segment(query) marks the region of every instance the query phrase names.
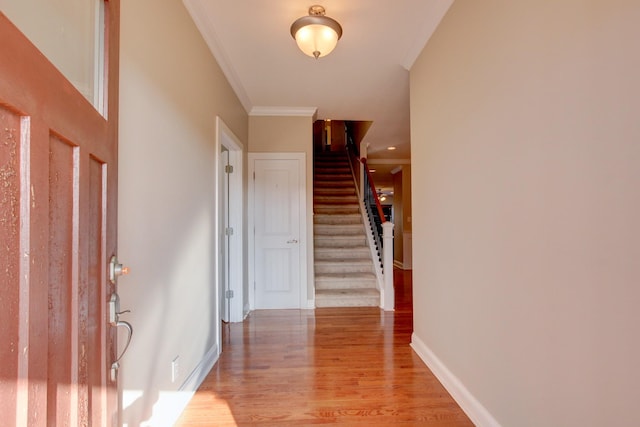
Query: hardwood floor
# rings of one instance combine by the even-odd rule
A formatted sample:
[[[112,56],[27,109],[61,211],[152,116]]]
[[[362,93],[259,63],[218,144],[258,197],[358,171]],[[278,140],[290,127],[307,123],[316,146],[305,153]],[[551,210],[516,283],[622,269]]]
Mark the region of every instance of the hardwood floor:
[[[297,426],[327,424],[350,426],[469,426],[473,424],[409,346],[412,327],[411,272],[395,270],[396,312],[384,312],[377,308],[325,308],[313,310],[260,310],[252,312],[244,323],[225,325],[223,352],[218,362],[195,395],[176,425],[180,427],[199,426]]]

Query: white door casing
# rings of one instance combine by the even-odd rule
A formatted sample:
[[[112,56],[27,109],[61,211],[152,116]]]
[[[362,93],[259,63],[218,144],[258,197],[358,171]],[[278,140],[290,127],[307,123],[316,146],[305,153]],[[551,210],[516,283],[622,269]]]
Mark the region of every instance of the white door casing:
[[[250,185],[249,192],[250,232],[250,295],[251,307],[255,309],[273,309],[306,308],[307,303],[306,220],[305,153],[249,153]]]
[[[220,117],[216,117],[217,136],[216,141],[216,151],[218,158],[216,162],[216,188],[219,193],[216,198],[218,202],[215,216],[219,219],[216,223],[216,237],[215,260],[217,272],[216,276],[215,293],[218,299],[217,307],[225,306],[228,312],[225,320],[231,322],[240,322],[244,319],[243,305],[244,298],[243,249],[243,220],[244,216],[243,205],[243,145],[231,130]],[[226,174],[222,163],[223,147],[227,149],[228,163],[232,168],[232,172]],[[220,300],[226,290],[232,291],[233,297],[228,299],[228,304]],[[228,289],[225,288],[222,273],[223,269],[228,279]],[[228,190],[226,200],[222,191],[225,184]],[[227,244],[225,257],[220,256],[223,252],[225,239]],[[229,229],[228,239],[225,238],[225,228]],[[228,217],[224,212],[228,207]],[[226,221],[222,220],[226,216]],[[221,265],[224,261],[225,265]]]
[[[219,262],[219,268],[218,272],[220,284],[219,294],[220,308],[220,315],[223,322],[230,322],[230,305],[231,299],[226,296],[231,291],[229,269],[230,258],[229,254],[230,244],[230,234],[225,231],[230,230],[229,223],[229,173],[224,169],[230,168],[229,157],[229,151],[224,145],[221,148],[219,163],[219,177],[220,183],[218,204],[219,204],[219,225],[221,232],[218,236],[220,240],[220,251],[218,252]]]

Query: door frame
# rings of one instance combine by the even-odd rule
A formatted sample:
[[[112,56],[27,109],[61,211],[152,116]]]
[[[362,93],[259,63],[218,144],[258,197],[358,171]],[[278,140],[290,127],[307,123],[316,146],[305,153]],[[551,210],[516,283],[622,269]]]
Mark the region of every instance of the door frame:
[[[219,264],[219,268],[217,275],[220,285],[218,291],[220,319],[224,322],[230,322],[230,301],[225,296],[226,290],[230,290],[230,282],[229,267],[230,259],[229,252],[231,235],[229,237],[226,233],[222,233],[216,237],[220,240],[220,251],[216,251]],[[216,201],[220,214],[218,218],[218,222],[221,230],[225,230],[229,225],[229,218],[230,214],[229,203],[229,174],[225,172],[225,167],[230,166],[229,157],[229,151],[225,146],[221,146],[219,153],[219,168],[220,191],[218,200]]]
[[[220,186],[222,179],[220,174],[225,173],[220,166],[221,154],[221,149],[223,145],[229,151],[229,163],[233,168],[233,173],[229,174],[229,227],[234,230],[229,240],[229,267],[227,273],[230,277],[230,289],[234,294],[229,307],[229,322],[240,322],[245,318],[244,302],[244,275],[243,270],[244,262],[243,223],[244,214],[243,207],[243,145],[237,137],[218,115],[216,121],[216,136],[215,183],[216,195],[215,220],[215,263],[216,267],[215,284],[216,305],[221,310],[221,302],[220,297],[223,285],[220,280],[220,261],[221,245],[220,238],[226,231],[221,229],[219,220],[224,208],[221,204]]]
[[[266,153],[248,152],[248,230],[254,230],[248,233],[248,272],[249,294],[249,306],[252,311],[255,307],[255,217],[254,212],[255,208],[254,204],[255,190],[255,160],[297,160],[299,164],[299,192],[300,231],[299,235],[300,261],[299,281],[301,286],[300,295],[299,308],[304,309],[308,308],[308,303],[307,299],[309,286],[307,257],[308,253],[307,224],[307,199],[306,176],[306,153],[300,152],[282,152]]]

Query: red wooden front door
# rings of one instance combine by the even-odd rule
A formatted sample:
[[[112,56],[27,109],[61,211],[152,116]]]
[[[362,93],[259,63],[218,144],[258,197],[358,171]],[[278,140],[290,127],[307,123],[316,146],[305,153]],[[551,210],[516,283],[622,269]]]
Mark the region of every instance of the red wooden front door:
[[[4,15],[0,13],[0,332],[0,424],[22,426],[109,426],[118,424],[117,387],[110,377],[111,364],[117,356],[115,327],[108,324],[107,301],[116,288],[108,279],[108,261],[116,249],[117,125],[119,0],[109,0],[106,4],[107,13],[105,97],[108,101],[108,119],[104,118],[45,58]]]

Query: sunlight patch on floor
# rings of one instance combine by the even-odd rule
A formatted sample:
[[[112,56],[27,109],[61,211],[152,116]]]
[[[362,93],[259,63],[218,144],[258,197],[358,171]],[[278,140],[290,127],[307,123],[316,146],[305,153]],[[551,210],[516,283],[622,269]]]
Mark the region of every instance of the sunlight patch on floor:
[[[174,426],[184,409],[191,400],[194,394],[194,391],[161,391],[158,396],[153,407],[152,413],[149,419],[136,423],[136,427],[169,427]],[[122,398],[122,407],[124,414],[130,406],[135,405],[137,401],[144,399],[144,392],[140,390],[124,390]],[[230,415],[231,413],[226,402],[216,402],[216,411],[222,411],[226,410]],[[122,427],[135,427],[125,421]]]

